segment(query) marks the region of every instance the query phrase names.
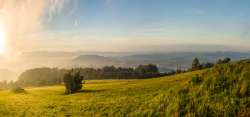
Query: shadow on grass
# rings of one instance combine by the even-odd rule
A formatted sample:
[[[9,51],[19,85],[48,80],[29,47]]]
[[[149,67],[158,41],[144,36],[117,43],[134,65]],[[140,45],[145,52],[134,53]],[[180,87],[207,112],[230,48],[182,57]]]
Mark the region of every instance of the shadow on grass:
[[[83,83],[86,84],[104,84],[115,83],[113,82],[92,82],[88,83]]]
[[[107,90],[81,90],[77,93],[89,93],[102,92]]]
[[[71,93],[73,94],[82,93],[93,93],[107,91],[105,90],[81,90],[75,93]],[[65,92],[60,94],[61,95],[71,95]]]

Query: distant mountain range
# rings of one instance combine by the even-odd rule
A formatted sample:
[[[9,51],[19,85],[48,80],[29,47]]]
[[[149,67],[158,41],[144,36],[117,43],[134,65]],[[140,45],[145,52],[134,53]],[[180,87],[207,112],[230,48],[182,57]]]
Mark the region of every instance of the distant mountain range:
[[[113,65],[120,62],[118,61],[120,60],[117,60],[113,57],[107,57],[96,55],[81,55],[77,57],[72,60],[71,63],[80,65],[91,66],[91,65],[96,66],[108,66]]]
[[[159,68],[161,72],[165,72],[166,70],[175,69],[181,65],[182,69],[186,69],[190,68],[191,63],[194,58],[198,57],[201,63],[210,62],[215,62],[219,59],[222,58],[230,57],[232,61],[236,61],[242,59],[246,59],[250,58],[250,53],[232,52],[223,52],[219,51],[217,52],[180,52],[176,53],[158,54],[138,54],[129,56],[119,57],[114,56],[110,56],[90,55],[81,55],[73,59],[70,63],[71,64],[80,66],[85,67],[96,67],[96,68],[105,66],[109,66],[114,65],[112,66],[133,67],[137,67],[138,65],[149,64],[149,63],[156,64]]]
[[[149,54],[160,53],[164,54],[166,53],[185,52],[215,52],[219,51],[226,52],[250,52],[250,50],[244,49],[240,47],[235,47],[220,45],[210,45],[192,44],[181,44],[177,45],[168,45],[148,46],[141,46],[143,47],[138,46],[136,50],[138,51],[126,52],[106,52],[86,51],[80,50],[71,52],[63,51],[47,51],[45,50],[41,51],[37,51],[25,52],[22,54],[23,56],[31,58],[46,57],[52,58],[52,57],[56,58],[57,57],[66,57],[84,55],[92,55],[111,56],[128,56],[138,54]]]
[[[49,67],[51,68],[56,67],[61,68],[84,67],[89,67],[100,68],[104,66],[112,66],[130,67],[134,68],[144,64],[156,64],[161,72],[166,72],[181,66],[182,69],[186,69],[190,68],[191,63],[194,58],[198,57],[201,63],[206,62],[216,62],[220,58],[230,57],[232,62],[241,59],[246,59],[250,58],[250,51],[246,51],[241,49],[231,47],[215,45],[169,45],[165,46],[157,46],[147,47],[153,51],[122,52],[104,52],[82,51],[67,52],[61,51],[53,51],[55,52],[47,51],[39,51],[25,52],[14,55],[9,57],[13,59],[18,61],[11,62],[9,59],[8,62],[4,62],[4,57],[0,55],[0,69],[0,81],[4,79],[8,80],[8,81],[13,79],[16,80],[18,75],[25,71],[29,69],[40,67]],[[220,51],[209,52],[212,50],[222,50]],[[188,51],[186,52],[178,52],[184,50]],[[168,51],[170,50],[175,51],[175,52]],[[193,52],[187,52],[193,50]],[[236,50],[233,52],[231,51]]]

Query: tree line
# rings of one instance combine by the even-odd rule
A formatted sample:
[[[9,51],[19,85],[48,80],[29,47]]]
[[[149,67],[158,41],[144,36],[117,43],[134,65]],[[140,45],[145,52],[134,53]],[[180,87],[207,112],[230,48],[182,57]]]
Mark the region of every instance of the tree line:
[[[79,68],[75,70],[77,70],[79,69],[81,74],[84,78],[85,80],[98,79],[141,79],[152,78],[161,76],[163,75],[159,73],[158,68],[157,66],[152,64],[147,64],[149,65],[140,65],[136,68],[135,69],[133,68],[117,67],[111,66],[106,66],[102,68],[96,68],[98,69],[92,68]]]
[[[218,59],[215,64],[213,63],[208,62],[200,64],[199,59],[197,57],[192,61],[191,68],[187,71],[193,71],[205,69],[211,68],[215,65],[221,64],[225,64],[230,62],[230,58],[228,57],[227,57],[223,59],[224,60]]]
[[[106,66],[102,68],[96,68],[98,69],[92,68],[76,68],[72,69],[75,73],[75,71],[79,71],[80,75],[84,77],[85,80],[102,79],[140,79],[153,78],[163,76],[167,74],[163,74],[159,73],[157,65],[149,64],[147,65],[140,65],[136,68],[115,67],[113,66]],[[42,86],[58,85],[62,84],[64,75],[68,73],[69,69],[65,69],[51,68],[44,67],[42,68],[36,68],[28,70],[22,73],[19,77],[17,81],[10,81],[8,84],[7,81],[0,82],[0,89],[12,89],[18,87]]]
[[[10,81],[8,84],[6,80],[0,82],[0,89],[12,89],[18,87],[22,87],[39,86],[47,86],[58,85],[62,84],[62,78],[64,74],[68,72],[68,69],[64,69],[52,68],[42,67],[44,68],[38,68],[30,69],[24,72],[19,76],[17,81]]]
[[[159,74],[158,68],[156,65],[152,64],[147,64],[149,65],[140,65],[136,68],[115,67],[113,66],[106,66],[102,68],[74,68],[71,74],[76,71],[78,71],[80,76],[82,76],[85,80],[102,79],[143,79],[152,78],[171,75],[183,73],[186,71],[184,70],[182,71],[180,66],[176,70],[172,70],[172,72],[160,73]],[[68,73],[70,71],[69,69],[65,69],[51,68],[44,67],[42,68],[36,68],[28,70],[22,73],[19,77],[17,81],[11,81],[8,83],[5,81],[0,82],[0,89],[12,89],[18,87],[42,86],[60,85],[62,84],[64,75]],[[216,64],[208,62],[200,64],[199,60],[197,57],[192,61],[191,68],[187,71],[193,71],[211,68],[212,67],[217,64],[225,64],[229,62],[230,62],[230,58],[227,57],[223,59],[224,60],[220,59],[215,63]]]
[[[88,68],[82,70],[83,74],[83,75],[87,75],[85,77],[89,78],[93,78],[93,76],[95,76],[101,78],[110,78],[115,79],[113,78],[121,79],[119,78],[123,79],[140,78],[138,79],[147,78],[152,78],[164,75],[168,75],[166,74],[160,74],[156,65],[148,64],[150,65],[139,65],[136,69],[130,68],[120,68],[122,67],[115,68],[114,66],[108,67],[103,67],[102,69],[98,69]],[[81,69],[75,70],[73,69],[63,76],[63,82],[64,82],[66,89],[66,93],[69,94],[77,92],[82,89],[82,85],[86,82],[84,81],[83,80],[83,76],[81,76],[80,71],[81,73]],[[197,57],[193,60],[190,71],[191,70],[193,71],[197,70],[210,68],[214,66],[213,63],[206,62],[208,63],[204,64],[200,64],[199,61],[199,60]],[[222,62],[220,58],[216,63],[217,64],[225,64],[229,62],[230,62],[230,58],[226,57]],[[178,67],[174,73],[173,70],[171,74],[180,74],[181,72],[181,67]]]

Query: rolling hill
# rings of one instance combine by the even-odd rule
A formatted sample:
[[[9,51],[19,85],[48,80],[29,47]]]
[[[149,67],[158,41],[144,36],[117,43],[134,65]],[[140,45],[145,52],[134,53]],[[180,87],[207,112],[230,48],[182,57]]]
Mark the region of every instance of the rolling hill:
[[[181,66],[181,68],[186,70],[189,68],[194,57],[198,57],[201,63],[212,62],[216,63],[215,62],[219,59],[229,57],[231,58],[231,61],[235,61],[241,59],[245,59],[249,58],[250,54],[250,53],[232,52],[223,52],[217,51],[219,52],[188,52],[168,53],[163,53],[143,54],[136,54],[128,56],[111,56],[91,55],[82,55],[78,56],[70,61],[69,63],[73,65],[76,65],[76,67],[90,67],[99,68],[105,66],[115,66],[130,67],[135,68],[141,65],[152,63],[158,66],[160,72],[164,72],[169,71],[169,72],[173,69],[175,69],[180,66]]]
[[[77,57],[72,60],[71,63],[76,64],[83,65],[92,66],[90,65],[104,66],[108,66],[113,64],[117,62],[117,61],[111,58],[97,55],[81,55]]]
[[[249,116],[250,100],[250,60],[245,61],[241,61],[216,66],[210,69],[191,72],[164,77],[140,80],[98,80],[86,81],[82,89],[79,93],[68,95],[64,94],[65,90],[64,86],[34,87],[26,88],[27,94],[13,94],[10,90],[0,91],[0,116],[81,116],[237,116]]]

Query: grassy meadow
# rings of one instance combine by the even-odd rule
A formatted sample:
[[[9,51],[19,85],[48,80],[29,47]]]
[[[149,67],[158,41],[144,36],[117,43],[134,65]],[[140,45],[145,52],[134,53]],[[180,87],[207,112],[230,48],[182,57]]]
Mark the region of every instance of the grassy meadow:
[[[222,65],[217,65],[210,69],[191,72],[158,78],[135,80],[96,80],[86,81],[80,92],[69,95],[65,93],[65,86],[34,87],[24,88],[28,93],[15,94],[8,90],[4,90],[0,91],[0,116],[137,116],[135,117],[142,116],[250,116],[250,61],[239,61],[241,62],[230,63]]]
[[[92,115],[93,116],[120,116],[124,115],[133,116],[140,116],[157,114],[162,115],[165,109],[164,105],[160,104],[160,103],[165,100],[161,100],[168,91],[170,89],[176,88],[181,86],[186,83],[190,78],[190,77],[199,72],[192,72],[179,75],[170,76],[166,77],[149,79],[141,80],[93,80],[89,81],[87,80],[82,89],[79,93],[72,94],[68,95],[64,94],[65,90],[64,86],[33,87],[25,88],[27,92],[26,94],[14,94],[9,90],[0,91],[0,116],[63,116],[67,115],[82,116]]]

